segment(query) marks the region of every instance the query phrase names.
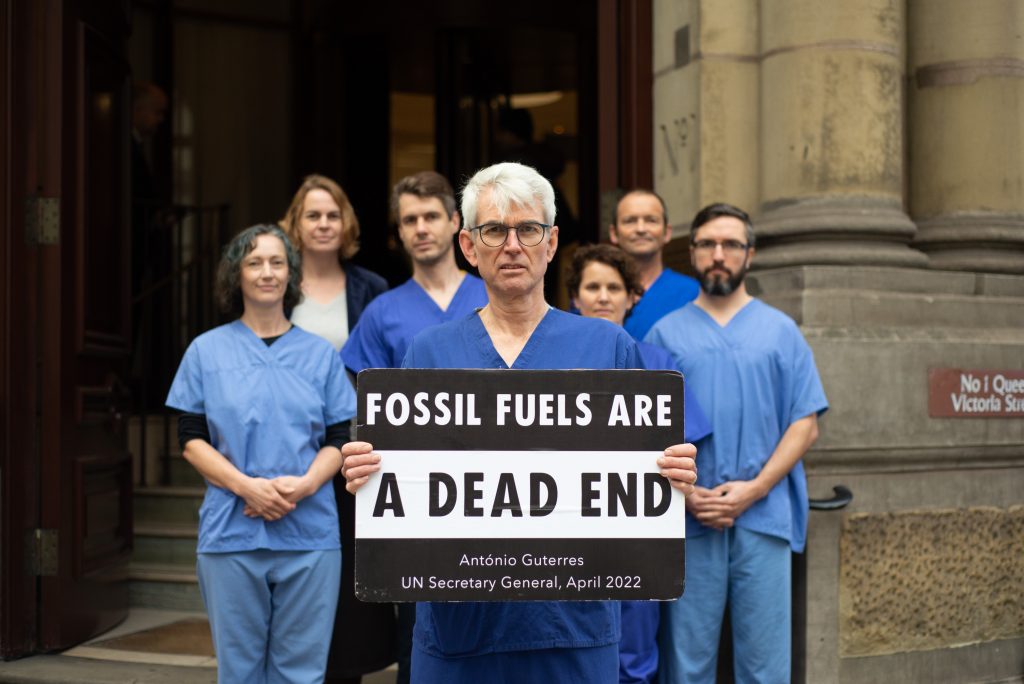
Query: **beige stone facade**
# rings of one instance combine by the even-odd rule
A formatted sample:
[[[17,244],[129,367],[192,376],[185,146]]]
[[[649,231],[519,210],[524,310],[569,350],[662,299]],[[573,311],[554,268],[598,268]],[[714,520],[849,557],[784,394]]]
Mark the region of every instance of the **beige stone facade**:
[[[955,645],[1016,638],[1024,631],[1024,505],[1007,508],[985,507],[852,514],[845,519],[840,544],[840,653],[843,657],[880,655],[910,651],[925,651]]]
[[[654,187],[666,198],[676,237],[666,253],[676,265],[686,264],[688,221],[701,206],[713,201],[732,202],[751,212],[759,239],[750,288],[797,320],[812,347],[832,407],[821,423],[822,437],[806,459],[812,498],[827,498],[837,483],[851,487],[855,499],[845,510],[811,512],[803,621],[807,633],[795,671],[807,682],[945,681],[949,682],[1020,681],[1024,659],[1024,624],[1020,619],[1020,504],[1024,502],[1024,418],[932,418],[928,412],[928,371],[935,368],[1024,369],[1024,5],[1016,0],[846,0],[666,0],[654,3]],[[948,542],[940,554],[932,544],[937,534]]]

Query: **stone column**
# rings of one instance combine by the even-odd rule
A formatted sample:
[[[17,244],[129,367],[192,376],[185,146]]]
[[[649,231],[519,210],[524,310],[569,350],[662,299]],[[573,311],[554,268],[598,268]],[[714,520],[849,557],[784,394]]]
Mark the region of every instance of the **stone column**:
[[[847,0],[838,3],[815,0],[777,0],[761,4],[761,57],[760,216],[754,218],[759,237],[759,253],[755,265],[762,268],[816,264],[876,265],[913,267],[927,265],[926,255],[908,247],[916,228],[903,207],[903,149],[904,4],[896,0]]]
[[[908,0],[910,175],[910,211],[919,228],[915,245],[929,255],[932,268],[1024,274],[1024,28],[1024,10],[1018,0]]]
[[[697,210],[711,201],[727,201],[747,208],[755,204],[758,196],[758,96],[758,0],[653,0],[654,125],[653,129],[654,189],[665,198],[676,238],[667,249],[666,260],[676,268],[688,267],[688,225]]]
[[[966,247],[987,249],[981,234],[1012,235],[998,243],[1021,266],[1019,234],[962,221],[966,212],[990,211],[1008,227],[1022,207],[1021,60],[1015,56],[1024,2],[1012,0],[655,0],[655,177],[677,229],[703,203],[721,198],[752,210],[759,237],[757,270],[747,280],[749,291],[794,318],[813,350],[831,408],[820,422],[821,436],[804,459],[811,498],[828,498],[836,485],[849,485],[855,499],[842,511],[812,511],[809,525],[805,583],[798,585],[795,624],[806,629],[794,665],[795,681],[869,683],[884,681],[1011,681],[1024,656],[1018,564],[1024,519],[1019,493],[1024,471],[1024,425],[1018,417],[942,417],[929,414],[931,369],[1020,369],[1024,360],[1024,275],[929,270],[928,261],[968,255]],[[906,17],[911,19],[910,33],[940,56],[910,61],[924,65],[905,78]],[[942,255],[940,235],[926,219],[950,216],[960,243]],[[972,83],[935,85],[965,69],[932,67],[952,60],[985,72]],[[670,246],[675,265],[687,263],[681,234]],[[950,49],[956,45],[979,46],[977,54]]]

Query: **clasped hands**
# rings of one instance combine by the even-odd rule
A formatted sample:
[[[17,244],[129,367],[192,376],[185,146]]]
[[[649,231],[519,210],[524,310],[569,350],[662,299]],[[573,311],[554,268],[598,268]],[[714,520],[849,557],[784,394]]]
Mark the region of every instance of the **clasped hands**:
[[[281,476],[271,479],[254,477],[249,479],[241,495],[245,502],[243,513],[249,517],[260,517],[269,521],[278,520],[294,510],[299,501],[312,493],[307,479],[303,476]]]
[[[703,524],[714,529],[721,530],[732,527],[738,517],[757,501],[767,495],[756,482],[752,481],[731,481],[723,483],[713,488],[695,487],[692,495],[687,497],[686,506],[691,515]]]

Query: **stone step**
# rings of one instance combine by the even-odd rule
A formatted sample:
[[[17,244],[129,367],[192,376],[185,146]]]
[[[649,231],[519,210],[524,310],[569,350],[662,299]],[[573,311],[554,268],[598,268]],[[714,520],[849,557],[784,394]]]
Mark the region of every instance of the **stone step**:
[[[162,474],[161,461],[165,453],[172,455],[181,455],[177,439],[177,415],[151,414],[143,418],[137,415],[129,416],[127,424],[127,449],[132,455],[133,461],[134,483],[138,486],[159,484]],[[143,479],[143,461],[145,465],[145,483]],[[145,429],[145,435],[143,440],[143,425]]]
[[[134,495],[134,520],[136,527],[153,524],[198,525],[198,514],[205,492],[205,487],[136,487]]]
[[[135,525],[133,562],[147,565],[162,564],[194,568],[196,558],[197,530],[196,525],[186,524],[171,524],[148,523]]]
[[[139,563],[133,562],[129,569],[130,606],[137,607],[203,611],[204,607],[199,590],[194,565],[187,567],[176,565],[157,563]]]

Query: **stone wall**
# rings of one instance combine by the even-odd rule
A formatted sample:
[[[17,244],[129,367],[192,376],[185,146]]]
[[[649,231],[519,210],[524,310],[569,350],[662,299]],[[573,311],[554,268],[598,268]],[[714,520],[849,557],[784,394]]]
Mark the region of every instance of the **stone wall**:
[[[987,507],[852,514],[845,519],[840,540],[839,646],[842,657],[872,655],[959,646],[972,643],[1024,636],[1024,505],[1003,509]]]
[[[827,498],[838,483],[851,486],[855,501],[844,511],[812,512],[806,558],[805,612],[794,617],[807,627],[797,674],[806,682],[1018,682],[1024,669],[1022,510],[1024,502],[1024,420],[1017,418],[936,418],[928,414],[929,372],[934,369],[1024,369],[1024,219],[1024,14],[1018,0],[653,0],[655,189],[666,198],[677,238],[666,250],[666,263],[681,268],[689,263],[686,228],[695,211],[711,201],[728,201],[750,211],[758,237],[748,288],[795,319],[812,348],[830,404],[818,442],[805,459],[812,498]]]

